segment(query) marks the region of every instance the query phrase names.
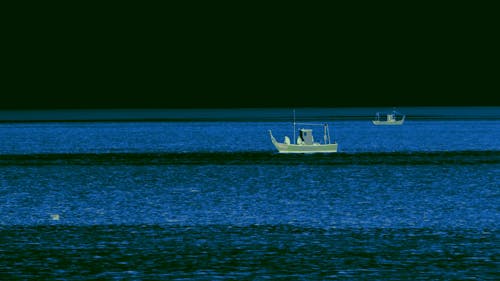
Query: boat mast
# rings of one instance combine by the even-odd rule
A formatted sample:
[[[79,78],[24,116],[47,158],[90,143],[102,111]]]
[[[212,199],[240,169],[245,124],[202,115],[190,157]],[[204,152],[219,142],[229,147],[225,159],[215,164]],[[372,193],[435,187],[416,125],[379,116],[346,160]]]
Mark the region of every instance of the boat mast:
[[[293,109],[293,133],[294,137],[293,138],[294,144],[297,144],[296,133],[296,129],[295,114],[295,109]]]
[[[324,143],[327,144],[327,129],[328,127],[326,123],[324,125]]]
[[[326,124],[326,129],[328,136],[328,144],[331,144],[331,140],[330,135],[328,124]]]

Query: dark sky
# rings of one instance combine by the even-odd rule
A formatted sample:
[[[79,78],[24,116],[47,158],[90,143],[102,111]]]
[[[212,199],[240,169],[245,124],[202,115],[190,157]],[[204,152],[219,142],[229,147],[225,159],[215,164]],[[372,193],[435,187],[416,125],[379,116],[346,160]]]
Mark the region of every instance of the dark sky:
[[[166,108],[189,107],[305,107],[443,105],[499,105],[499,53],[498,32],[499,20],[492,7],[448,5],[444,6],[408,4],[404,6],[354,4],[349,6],[312,4],[264,4],[241,4],[237,5],[192,3],[181,6],[158,6],[92,5],[74,4],[67,6],[41,4],[13,8],[6,25],[7,32],[2,41],[4,46],[3,75],[0,97],[0,109],[26,108]]]

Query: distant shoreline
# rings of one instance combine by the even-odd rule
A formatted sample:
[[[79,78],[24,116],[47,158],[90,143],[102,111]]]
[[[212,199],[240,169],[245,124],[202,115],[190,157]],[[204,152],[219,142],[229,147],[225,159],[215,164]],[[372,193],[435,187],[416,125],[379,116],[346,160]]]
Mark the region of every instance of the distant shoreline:
[[[241,122],[250,121],[254,122],[291,121],[293,117],[293,108],[234,108],[232,109],[70,109],[48,110],[0,110],[0,123],[23,123],[46,122],[186,122],[209,121],[230,121]],[[496,106],[487,107],[483,106],[475,106],[473,107],[396,107],[398,111],[407,115],[407,120],[455,120],[459,119],[468,120],[500,120],[500,107]],[[372,120],[378,111],[384,112],[391,111],[393,107],[354,107],[350,108],[295,108],[296,120],[308,121],[312,120],[330,122],[337,120]]]

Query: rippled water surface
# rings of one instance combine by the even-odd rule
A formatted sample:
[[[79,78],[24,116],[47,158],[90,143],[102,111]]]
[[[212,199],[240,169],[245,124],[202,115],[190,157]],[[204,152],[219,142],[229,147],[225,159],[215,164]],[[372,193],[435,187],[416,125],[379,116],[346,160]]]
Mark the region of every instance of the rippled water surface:
[[[77,122],[5,122],[0,124],[0,256],[0,280],[217,280],[312,280],[463,279],[496,280],[500,266],[500,122],[496,119],[455,119],[407,120],[403,126],[377,127],[368,120],[345,119],[334,121],[328,120],[333,138],[339,143],[339,154],[281,155],[276,152],[269,138],[268,129],[281,141],[285,135],[293,136],[291,122],[281,120],[243,121],[218,120],[137,122],[133,121]]]

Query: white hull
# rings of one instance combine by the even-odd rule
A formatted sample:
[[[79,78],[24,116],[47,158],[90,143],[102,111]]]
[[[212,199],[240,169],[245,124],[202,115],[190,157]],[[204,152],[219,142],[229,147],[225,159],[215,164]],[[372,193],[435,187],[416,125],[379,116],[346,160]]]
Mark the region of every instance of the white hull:
[[[310,145],[302,144],[288,144],[279,142],[273,137],[270,131],[271,139],[273,144],[280,153],[303,153],[301,154],[308,153],[333,153],[337,152],[338,147],[338,143],[328,144],[314,144]]]
[[[386,121],[372,120],[372,123],[375,125],[402,125],[404,123],[404,119],[396,121]]]
[[[381,120],[380,117],[380,113],[379,111],[376,115],[376,119],[371,122],[375,125],[401,125],[404,123],[406,115],[404,115],[398,114],[395,110],[391,113],[386,115],[386,119]],[[403,117],[399,119],[398,121],[397,118],[398,115]]]

